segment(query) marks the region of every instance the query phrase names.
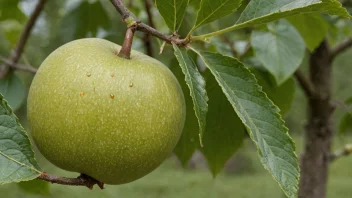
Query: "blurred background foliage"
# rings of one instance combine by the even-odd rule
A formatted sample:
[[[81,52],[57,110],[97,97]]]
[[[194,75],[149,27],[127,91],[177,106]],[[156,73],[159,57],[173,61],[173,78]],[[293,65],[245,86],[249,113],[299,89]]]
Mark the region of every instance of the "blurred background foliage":
[[[151,197],[186,197],[242,197],[283,197],[282,192],[272,178],[262,167],[253,144],[246,139],[241,148],[226,164],[224,169],[214,166],[209,167],[214,172],[222,171],[217,177],[213,178],[209,170],[207,162],[200,152],[193,153],[192,160],[179,162],[175,156],[171,156],[162,166],[149,175],[133,183],[120,186],[108,186],[102,191],[95,189],[91,191],[85,188],[59,185],[50,185],[44,182],[36,181],[17,184],[11,184],[0,186],[0,196],[5,198],[28,197]],[[53,50],[66,43],[75,39],[87,37],[95,37],[104,38],[118,44],[122,44],[126,29],[115,9],[108,0],[49,0],[34,29],[25,50],[22,62],[38,67],[41,63]],[[201,44],[197,47],[213,51],[217,50],[231,56],[238,56],[249,66],[268,95],[283,111],[286,122],[297,145],[298,153],[302,150],[302,137],[306,120],[306,100],[302,91],[297,87],[297,83],[291,78],[279,87],[275,84],[275,79],[262,69],[260,63],[253,55],[253,50],[247,46],[252,30],[248,28],[239,31],[228,33],[220,37],[213,38],[211,43]],[[7,58],[17,41],[24,24],[35,6],[36,0],[0,0],[0,55]],[[26,119],[26,98],[33,74],[19,71],[15,71],[0,81],[0,91],[7,99],[26,129],[30,133]],[[352,163],[352,157],[346,157],[331,165],[328,197],[349,198],[351,193],[352,173],[349,168]],[[352,49],[337,58],[334,64],[334,100],[341,103],[351,97]],[[347,38],[352,37],[352,22],[336,17],[330,17],[324,16],[324,27],[329,43],[333,46]],[[334,116],[336,130],[345,136],[337,136],[334,144],[334,148],[340,148],[348,142],[352,142],[352,138],[349,134],[352,130],[350,114],[346,114],[346,107],[340,107]],[[151,37],[152,41],[153,56],[168,66],[177,74],[174,68],[179,67],[177,62],[174,58],[171,46],[166,46],[162,54],[158,53],[163,42]],[[202,27],[196,33],[208,32],[222,28],[234,23],[239,16],[239,11]],[[190,7],[187,11],[184,22],[178,33],[184,38],[196,20],[194,13],[199,5],[199,0],[191,0]],[[133,13],[144,22],[148,22],[148,17],[143,0],[130,0],[125,2]],[[77,174],[64,171],[53,166],[36,151],[39,163],[43,170],[56,175],[77,177]],[[154,5],[151,9],[154,24],[158,30],[171,34]],[[145,37],[143,33],[137,32],[132,48],[142,52],[147,53],[145,46]],[[315,35],[313,27],[307,30],[302,24],[296,24],[292,19],[288,19],[301,34]],[[208,94],[220,97],[209,102],[214,105],[223,99],[215,91]],[[308,49],[307,55],[301,66],[302,70],[306,71],[308,62]],[[231,126],[224,125],[223,130],[231,130]],[[314,17],[311,22],[307,21],[307,25],[314,24]],[[192,148],[187,154],[191,156],[193,152]],[[226,112],[227,117],[235,116]],[[242,10],[249,1],[245,1]],[[267,27],[255,27],[259,30]],[[222,107],[222,111],[226,111],[227,107]],[[213,151],[202,151],[206,154]],[[339,123],[342,117],[341,126]]]

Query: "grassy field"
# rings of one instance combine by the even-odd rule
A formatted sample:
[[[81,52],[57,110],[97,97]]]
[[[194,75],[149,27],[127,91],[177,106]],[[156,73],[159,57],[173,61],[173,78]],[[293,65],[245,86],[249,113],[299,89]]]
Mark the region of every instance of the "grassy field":
[[[171,158],[155,171],[147,176],[133,183],[117,186],[106,186],[106,189],[102,191],[96,188],[92,191],[82,187],[77,187],[54,185],[50,186],[51,195],[46,197],[62,198],[89,198],[104,197],[108,198],[112,197],[123,198],[180,198],[231,198],[235,197],[242,198],[283,198],[284,196],[278,186],[267,172],[262,167],[257,157],[256,152],[249,141],[246,148],[241,150],[241,154],[246,156],[249,160],[250,171],[229,175],[221,174],[214,178],[207,169],[191,170],[187,170],[180,168],[176,159]],[[351,169],[352,161],[352,156],[339,159],[331,166],[328,197],[331,198],[350,198],[352,193],[352,173]],[[45,197],[41,196],[26,195],[14,184],[0,186],[0,197],[8,198],[39,197]],[[50,164],[44,159],[39,156],[39,162],[46,171],[64,176],[76,176],[77,174],[66,172],[56,168]],[[345,142],[352,142],[352,137],[347,137],[344,141],[336,140],[334,147],[341,148]],[[302,148],[302,140],[298,136],[294,138],[296,140],[298,149]]]

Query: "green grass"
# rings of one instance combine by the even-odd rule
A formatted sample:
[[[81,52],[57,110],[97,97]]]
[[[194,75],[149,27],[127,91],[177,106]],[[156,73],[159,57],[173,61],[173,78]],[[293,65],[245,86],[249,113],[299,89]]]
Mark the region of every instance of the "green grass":
[[[160,167],[152,173],[141,179],[132,183],[118,186],[106,186],[106,189],[102,191],[95,187],[94,191],[83,187],[77,187],[57,185],[50,185],[51,193],[50,197],[57,198],[73,198],[78,197],[89,198],[104,197],[108,198],[112,197],[123,198],[201,198],[264,198],[284,198],[283,194],[278,186],[267,172],[262,167],[258,159],[257,154],[251,143],[247,143],[246,148],[241,151],[242,154],[249,158],[250,171],[244,171],[241,173],[229,175],[221,174],[214,178],[207,169],[193,170],[185,170],[179,167],[177,161],[173,158],[169,159]],[[352,193],[352,173],[351,169],[352,161],[352,155],[338,160],[331,165],[330,174],[330,178],[328,186],[328,197],[333,198],[350,198]],[[0,196],[5,198],[42,197],[42,196],[26,195],[14,184],[0,186]],[[64,171],[57,168],[50,164],[43,158],[39,156],[39,162],[46,171],[62,176],[77,176],[77,174]],[[341,148],[345,142],[352,142],[352,137],[346,137],[343,142],[336,140],[334,147]],[[301,138],[295,137],[299,151],[302,146]]]

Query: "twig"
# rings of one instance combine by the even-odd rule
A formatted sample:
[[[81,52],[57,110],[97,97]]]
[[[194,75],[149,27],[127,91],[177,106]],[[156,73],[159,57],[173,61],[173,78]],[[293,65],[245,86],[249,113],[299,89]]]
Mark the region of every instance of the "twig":
[[[15,48],[12,52],[10,57],[7,62],[6,60],[4,71],[1,72],[0,77],[0,78],[4,76],[8,71],[10,67],[10,66],[15,67],[20,59],[27,41],[34,26],[40,14],[43,9],[46,2],[46,0],[39,0],[36,6],[34,11],[27,22],[18,42]]]
[[[348,144],[343,147],[345,148],[341,150],[331,154],[329,159],[330,161],[331,162],[332,162],[342,157],[350,155],[352,152],[352,144]]]
[[[36,73],[37,71],[37,69],[29,65],[22,64],[16,63],[18,64],[14,64],[8,60],[4,57],[0,56],[0,61],[4,62],[5,64],[11,68],[19,70],[26,71],[33,73]]]
[[[189,43],[189,39],[181,39],[176,35],[166,35],[162,33],[150,26],[143,23],[132,14],[126,7],[121,0],[110,0],[118,12],[120,13],[124,20],[131,18],[136,22],[137,26],[137,30],[142,32],[147,33],[160,39],[165,41],[170,44],[173,43],[180,46],[185,46]]]
[[[118,12],[119,12],[123,19],[128,19],[126,18],[131,17],[136,21],[138,21],[136,17],[131,13],[123,3],[121,0],[110,0]]]
[[[309,79],[305,76],[302,70],[298,69],[294,74],[294,75],[305,94],[308,98],[314,97],[315,95],[314,87],[313,86]]]
[[[26,25],[24,30],[21,35],[20,39],[10,59],[15,63],[17,63],[19,60],[22,54],[27,41],[32,30],[40,14],[43,9],[46,2],[46,0],[39,0],[38,4],[36,5],[35,9]]]
[[[148,22],[150,26],[154,28],[155,27],[153,19],[153,15],[151,11],[151,4],[150,0],[145,0],[145,7],[148,17]]]
[[[330,61],[334,60],[339,54],[347,50],[351,47],[352,47],[352,39],[350,39],[346,41],[337,46],[333,49],[331,50],[330,55]]]
[[[349,113],[351,112],[349,106],[343,102],[342,102],[338,100],[331,100],[331,105],[333,105],[335,107],[339,107],[346,112]]]
[[[153,57],[153,48],[151,40],[152,40],[151,36],[149,34],[145,33],[144,36],[144,45],[146,49],[147,55]],[[150,0],[145,0],[145,7],[148,17],[148,22],[150,26],[154,28],[155,26],[153,20],[153,15],[151,11],[151,5]]]
[[[48,173],[43,172],[37,179],[38,179],[46,181],[53,183],[65,185],[78,186],[85,186],[89,188],[90,189],[92,189],[95,184],[99,186],[101,188],[99,189],[104,189],[104,183],[100,182],[93,178],[84,174],[82,174],[78,177],[77,178],[73,178],[59,177],[46,174]]]
[[[249,42],[248,42],[244,51],[241,55],[240,57],[244,56],[245,55],[250,51],[251,47],[251,43]]]
[[[227,43],[230,49],[233,56],[233,57],[238,58],[239,56],[236,50],[233,45],[233,43],[228,37],[224,36],[222,38],[225,43]]]

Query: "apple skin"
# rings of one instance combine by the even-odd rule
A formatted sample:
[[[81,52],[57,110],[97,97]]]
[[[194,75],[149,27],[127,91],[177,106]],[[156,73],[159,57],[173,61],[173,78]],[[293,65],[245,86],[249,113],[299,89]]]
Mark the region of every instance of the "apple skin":
[[[47,57],[40,67],[31,85],[28,98],[28,116],[34,141],[40,151],[50,162],[63,169],[88,175],[106,184],[121,184],[130,182],[142,177],[154,170],[170,155],[177,143],[182,132],[185,120],[185,105],[184,96],[177,80],[170,70],[160,62],[137,51],[132,51],[130,60],[116,56],[121,47],[104,39],[90,38],[77,40],[64,45],[56,50]]]

